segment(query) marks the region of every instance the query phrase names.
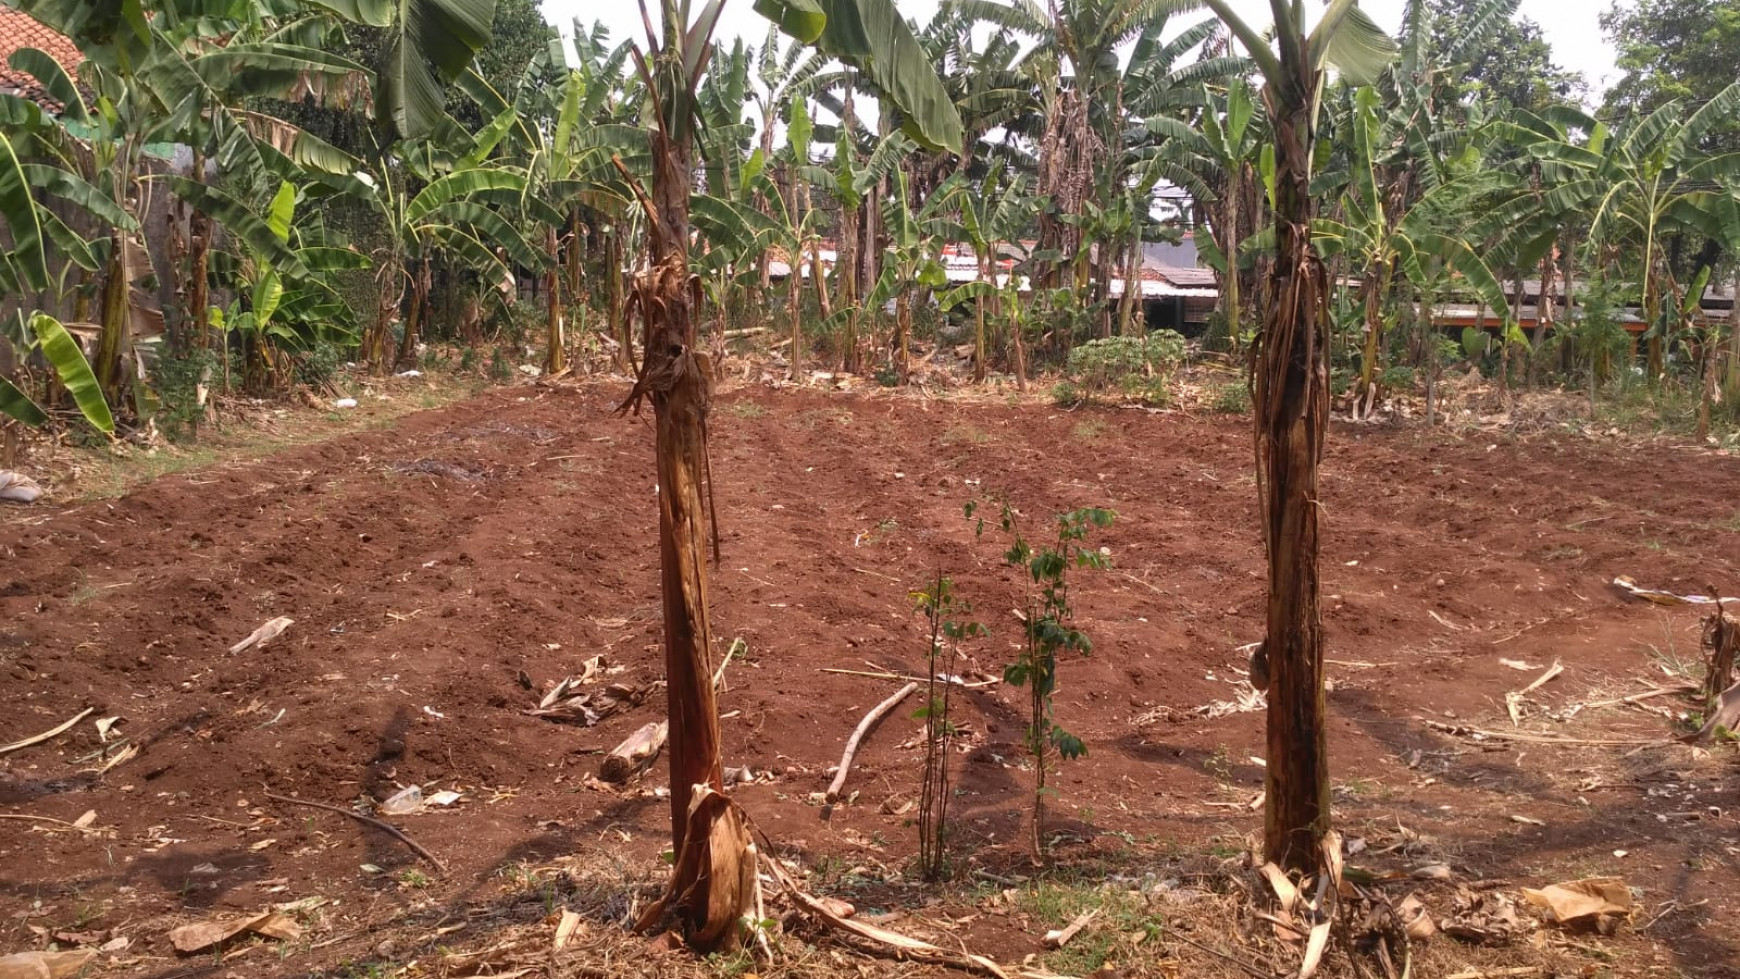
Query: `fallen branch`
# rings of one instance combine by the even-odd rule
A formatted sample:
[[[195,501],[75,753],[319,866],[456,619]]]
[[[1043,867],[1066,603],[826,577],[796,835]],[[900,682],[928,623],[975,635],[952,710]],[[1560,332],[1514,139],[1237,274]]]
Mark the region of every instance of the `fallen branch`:
[[[867,714],[856,728],[848,741],[837,772],[826,793],[827,803],[836,802],[847,779],[854,757],[865,734],[879,720],[909,695],[918,689],[918,681],[909,683],[894,694],[877,705]]]
[[[50,740],[69,730],[80,721],[95,711],[95,708],[87,708],[69,720],[51,730],[42,733],[11,744],[0,746],[0,755],[6,754]]]
[[[1519,692],[1523,694],[1528,694],[1539,688],[1547,682],[1561,674],[1564,669],[1560,661],[1555,660],[1552,666]]]
[[[1680,693],[1694,691],[1700,689],[1697,685],[1688,683],[1679,685],[1660,687],[1625,697],[1595,702],[1583,705],[1583,709],[1592,709],[1636,704],[1646,700],[1673,693]]]
[[[823,901],[802,890],[776,858],[763,852],[762,864],[797,904],[833,928],[851,933],[892,949],[898,954],[912,959],[985,972],[999,979],[1008,979],[1008,974],[991,959],[965,951],[954,953],[930,943],[860,921],[840,916]]]
[[[837,668],[821,668],[817,672],[858,676],[881,679],[906,681],[916,683],[928,683],[927,678],[910,675],[879,671],[868,671]],[[969,682],[956,678],[954,682],[963,689],[981,689],[997,685],[1003,681],[999,679]]]
[[[1525,732],[1503,732],[1453,725],[1429,720],[1425,723],[1430,727],[1452,735],[1518,742],[1574,745],[1647,747],[1674,743],[1671,739],[1643,740],[1595,739],[1571,738]]]
[[[1562,673],[1564,669],[1560,661],[1556,660],[1549,668],[1523,689],[1506,693],[1505,698],[1507,711],[1514,725],[1520,724],[1523,698]]]
[[[281,802],[306,806],[344,815],[387,832],[397,838],[442,873],[446,872],[444,864],[428,850],[397,828],[381,820],[341,807],[319,802],[278,795],[270,792],[265,792],[266,797]]]
[[[0,814],[0,820],[13,820],[49,823],[73,829],[87,830],[87,827],[81,826],[75,823],[68,822],[50,817],[24,814]]]

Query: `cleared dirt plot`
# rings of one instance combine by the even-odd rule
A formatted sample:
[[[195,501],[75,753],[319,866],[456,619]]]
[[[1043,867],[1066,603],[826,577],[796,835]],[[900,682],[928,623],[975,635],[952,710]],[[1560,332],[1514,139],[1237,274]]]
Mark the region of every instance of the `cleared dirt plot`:
[[[0,512],[0,741],[15,742],[81,718],[62,734],[0,755],[0,948],[105,947],[97,974],[156,976],[298,975],[913,974],[939,968],[864,956],[813,932],[788,935],[774,964],[672,955],[621,928],[663,881],[670,820],[661,759],[622,787],[596,779],[605,752],[663,714],[650,434],[646,421],[610,415],[620,387],[504,390],[370,432],[155,481],[117,500]],[[733,648],[719,704],[734,796],[812,891],[854,903],[858,916],[1036,974],[1247,975],[1274,930],[1233,909],[1260,813],[1264,716],[1244,675],[1264,596],[1248,423],[1241,418],[738,390],[716,405],[711,450],[723,554],[713,577],[718,656]],[[1361,886],[1419,898],[1441,932],[1415,947],[1414,975],[1740,975],[1740,766],[1732,744],[1679,744],[1695,701],[1677,692],[1625,699],[1700,678],[1704,608],[1651,605],[1612,586],[1617,575],[1677,594],[1740,591],[1740,460],[1693,450],[1564,438],[1449,437],[1416,429],[1340,426],[1332,432],[1323,498],[1335,817]],[[1057,866],[1038,869],[1028,855],[1023,691],[975,682],[958,694],[951,884],[921,888],[911,873],[922,749],[911,700],[865,737],[839,805],[815,804],[864,712],[924,671],[928,634],[910,594],[940,569],[991,634],[963,645],[962,676],[995,679],[1014,652],[1023,585],[994,533],[976,539],[962,505],[1000,495],[1040,534],[1055,514],[1084,505],[1114,508],[1109,570],[1079,572],[1072,593],[1094,653],[1062,663],[1057,716],[1089,749],[1055,771],[1048,826]],[[1520,890],[1591,877],[1621,878],[1636,904],[1627,919],[1584,930],[1547,924]],[[276,912],[219,946],[188,924],[245,921]],[[1094,907],[1101,912],[1059,950],[1042,939]],[[429,854],[350,814],[360,800]],[[230,652],[264,624],[288,618],[278,635]]]

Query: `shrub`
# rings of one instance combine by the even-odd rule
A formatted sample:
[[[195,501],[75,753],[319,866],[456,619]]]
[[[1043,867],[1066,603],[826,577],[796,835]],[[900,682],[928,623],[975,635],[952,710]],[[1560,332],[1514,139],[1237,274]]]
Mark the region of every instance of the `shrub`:
[[[1244,382],[1231,382],[1217,386],[1210,406],[1214,411],[1229,414],[1248,414],[1252,408],[1249,389]]]
[[[1396,365],[1383,369],[1379,376],[1379,384],[1390,390],[1397,391],[1408,391],[1414,388],[1416,378],[1414,369],[1404,365]]]
[[[1186,354],[1185,337],[1172,330],[1157,330],[1145,337],[1112,337],[1089,341],[1071,349],[1065,370],[1065,380],[1052,394],[1059,403],[1075,403],[1096,395],[1105,395],[1163,405],[1171,401],[1167,385],[1170,376],[1184,361]]]
[[[205,408],[199,403],[198,388],[203,385],[210,391],[222,385],[222,372],[217,369],[217,357],[210,350],[190,349],[171,356],[160,356],[151,367],[153,390],[159,402],[155,417],[163,434],[173,442],[197,436],[199,424],[205,416]]]
[[[319,389],[325,387],[346,362],[345,351],[330,342],[319,340],[308,351],[297,358],[295,368],[297,379],[313,388]]]

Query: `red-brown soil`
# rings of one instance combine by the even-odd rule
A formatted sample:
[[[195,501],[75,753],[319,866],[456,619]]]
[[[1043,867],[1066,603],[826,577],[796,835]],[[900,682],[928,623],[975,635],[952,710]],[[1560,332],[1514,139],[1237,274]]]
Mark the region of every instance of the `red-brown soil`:
[[[647,871],[668,838],[668,804],[649,793],[609,794],[585,784],[603,752],[662,711],[662,694],[588,729],[527,716],[535,691],[602,652],[617,681],[652,683],[659,675],[654,485],[648,422],[611,415],[620,385],[567,391],[519,387],[266,458],[158,479],[118,500],[0,512],[0,742],[41,732],[89,706],[97,713],[54,742],[0,757],[0,812],[72,821],[94,809],[99,833],[49,832],[27,820],[0,820],[0,952],[45,947],[40,932],[114,930],[133,942],[109,971],[143,975],[295,975],[390,951],[365,924],[430,905],[457,922],[514,868],[576,853]],[[819,669],[923,671],[926,633],[909,594],[940,569],[992,633],[966,647],[972,669],[995,676],[1013,649],[1022,585],[995,530],[976,540],[961,510],[968,499],[1005,493],[1038,539],[1056,512],[1088,504],[1115,508],[1111,571],[1078,573],[1072,591],[1093,656],[1063,663],[1057,720],[1088,742],[1089,756],[1061,766],[1049,812],[1061,856],[1090,851],[1153,865],[1165,855],[1234,847],[1261,822],[1247,805],[1261,785],[1262,714],[1188,717],[1191,708],[1232,698],[1242,645],[1259,637],[1263,587],[1248,425],[1239,418],[748,390],[722,396],[711,434],[724,560],[712,579],[718,644],[746,641],[721,700],[727,763],[778,776],[735,791],[762,829],[806,860],[902,866],[916,847],[910,814],[888,814],[919,782],[911,701],[869,738],[848,783],[860,796],[824,821],[813,804],[857,719],[899,683]],[[1427,722],[1624,742],[1676,734],[1667,718],[1630,707],[1568,709],[1662,682],[1657,653],[1696,662],[1700,612],[1628,601],[1608,584],[1619,573],[1669,591],[1740,590],[1740,460],[1701,451],[1557,437],[1455,439],[1419,429],[1334,428],[1324,482],[1324,571],[1337,823],[1375,843],[1418,833],[1408,849],[1372,859],[1401,868],[1443,859],[1461,876],[1532,885],[1594,874],[1618,874],[1642,891],[1644,937],[1619,940],[1618,974],[1740,975],[1739,770],[1733,749],[1476,741]],[[959,699],[972,747],[958,764],[957,849],[971,867],[1000,877],[1024,866],[1031,773],[1021,767],[1022,692],[998,686]],[[173,924],[315,895],[335,899],[362,931],[319,936],[286,958],[176,960],[165,936]],[[351,819],[268,800],[266,791],[347,806],[415,782],[464,792],[457,806],[393,820],[447,863],[437,876],[398,842]],[[1537,676],[1501,665],[1500,658],[1564,666],[1510,725],[1504,696]],[[96,718],[111,716],[141,754],[98,776]],[[227,648],[276,615],[296,623],[265,648],[228,655]],[[1005,959],[1037,949],[1037,935],[987,932],[975,929]],[[1135,722],[1164,706],[1180,718]]]

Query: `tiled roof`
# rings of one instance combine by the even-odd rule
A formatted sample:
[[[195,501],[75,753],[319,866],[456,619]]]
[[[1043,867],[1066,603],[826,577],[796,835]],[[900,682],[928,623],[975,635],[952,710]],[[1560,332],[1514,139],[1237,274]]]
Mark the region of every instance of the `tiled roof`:
[[[71,40],[22,12],[0,5],[0,92],[16,95],[42,103],[49,109],[59,109],[58,104],[51,102],[30,74],[12,69],[8,63],[13,53],[22,48],[37,48],[47,53],[73,76],[84,59],[78,48]]]

